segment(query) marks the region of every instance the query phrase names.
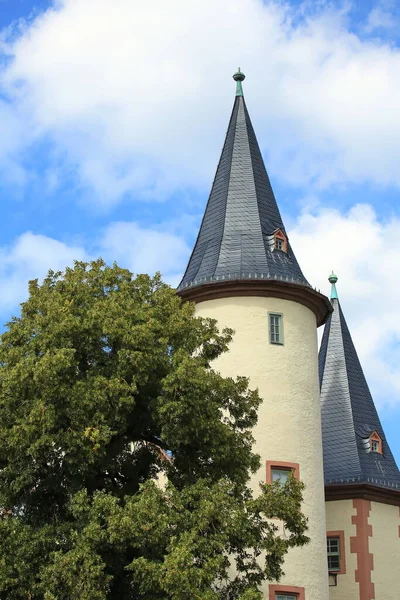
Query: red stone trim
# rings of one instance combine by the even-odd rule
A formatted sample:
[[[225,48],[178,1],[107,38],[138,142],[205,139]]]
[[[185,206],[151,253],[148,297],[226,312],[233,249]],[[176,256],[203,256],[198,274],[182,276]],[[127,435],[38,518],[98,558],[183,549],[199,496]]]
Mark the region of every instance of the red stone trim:
[[[325,500],[330,501],[350,499],[362,499],[396,506],[400,506],[400,490],[396,489],[384,488],[379,487],[368,484],[333,484],[325,486]]]
[[[276,468],[277,469],[283,469],[292,470],[294,477],[298,480],[300,480],[300,472],[298,463],[278,461],[271,461],[267,460],[266,463],[266,483],[271,485],[272,481],[272,469]]]
[[[346,574],[346,569],[345,546],[345,535],[343,530],[338,531],[326,531],[327,538],[332,537],[339,538],[340,550],[340,567],[339,571],[334,571],[335,574]]]
[[[356,527],[356,536],[350,538],[350,545],[351,553],[357,554],[357,568],[355,572],[355,580],[359,585],[360,599],[365,600],[375,600],[375,590],[371,575],[374,568],[373,559],[373,554],[369,552],[369,537],[373,536],[372,526],[368,524],[368,520],[371,509],[371,502],[363,499],[353,499],[353,506],[356,510],[356,515],[352,516],[352,522]]]
[[[184,288],[177,291],[177,294],[185,301],[189,301],[200,302],[215,299],[233,297],[244,297],[248,296],[269,297],[281,298],[302,304],[311,310],[315,314],[317,321],[317,326],[324,324],[327,320],[333,309],[331,304],[327,297],[313,289],[303,285],[277,280],[271,280],[253,279],[251,280],[227,280],[216,282],[205,283],[197,286]]]
[[[293,594],[296,596],[296,600],[305,600],[305,589],[302,587],[293,586],[279,585],[269,585],[269,600],[276,600],[277,595],[278,593],[285,594]]]

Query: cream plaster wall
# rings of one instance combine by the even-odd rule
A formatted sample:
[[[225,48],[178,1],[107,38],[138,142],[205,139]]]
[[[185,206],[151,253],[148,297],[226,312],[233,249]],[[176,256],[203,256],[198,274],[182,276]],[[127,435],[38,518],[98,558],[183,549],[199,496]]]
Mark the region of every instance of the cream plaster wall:
[[[345,551],[346,573],[337,575],[337,587],[329,587],[329,596],[330,600],[359,600],[359,587],[355,580],[355,572],[357,568],[357,558],[356,554],[351,554],[350,547],[350,538],[356,535],[356,526],[352,524],[352,516],[356,514],[356,510],[353,507],[353,500],[342,500],[338,501],[330,501],[326,503],[326,531],[344,531],[345,545]]]
[[[198,316],[216,318],[220,327],[228,326],[236,331],[228,353],[219,357],[214,366],[225,376],[245,375],[249,377],[251,388],[257,388],[264,401],[259,410],[259,418],[254,434],[256,440],[254,449],[261,457],[262,465],[260,470],[252,479],[253,490],[258,491],[260,481],[265,482],[265,461],[271,460],[300,463],[300,479],[306,484],[303,509],[309,520],[310,543],[302,549],[294,549],[289,552],[284,568],[286,575],[281,582],[289,585],[305,587],[307,600],[329,600],[327,568],[325,513],[319,388],[317,366],[317,335],[315,315],[306,307],[291,301],[274,298],[250,297],[235,297],[205,301],[198,304],[196,310]],[[278,312],[283,314],[284,324],[284,346],[269,344],[268,312]]]
[[[399,528],[400,522],[399,507],[373,502],[372,501],[369,522],[372,526],[372,536],[369,540],[369,549],[374,557],[374,569],[372,575],[372,580],[375,585],[375,598],[378,600],[399,600],[400,596],[400,547]]]

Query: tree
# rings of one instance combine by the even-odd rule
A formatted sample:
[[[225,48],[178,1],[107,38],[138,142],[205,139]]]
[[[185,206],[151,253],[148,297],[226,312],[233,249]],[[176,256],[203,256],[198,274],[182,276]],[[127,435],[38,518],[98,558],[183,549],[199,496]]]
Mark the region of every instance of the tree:
[[[206,600],[255,600],[261,598],[258,587],[265,579],[280,577],[287,548],[305,544],[306,518],[300,513],[301,485],[291,479],[284,485],[262,486],[259,497],[253,500],[247,485],[249,474],[259,467],[259,457],[253,454],[251,429],[256,422],[259,397],[244,378],[224,378],[212,368],[212,361],[227,349],[233,333],[228,330],[219,332],[215,321],[195,318],[193,305],[181,302],[173,290],[157,277],[134,276],[118,266],[108,267],[101,260],[90,263],[77,262],[63,273],[50,272],[42,284],[31,281],[28,300],[22,305],[20,317],[14,317],[0,340],[0,596],[8,599],[81,600],[125,599]],[[284,520],[287,536],[278,537],[272,515]],[[236,564],[236,574],[231,571],[230,562]],[[267,557],[259,563],[261,553]]]

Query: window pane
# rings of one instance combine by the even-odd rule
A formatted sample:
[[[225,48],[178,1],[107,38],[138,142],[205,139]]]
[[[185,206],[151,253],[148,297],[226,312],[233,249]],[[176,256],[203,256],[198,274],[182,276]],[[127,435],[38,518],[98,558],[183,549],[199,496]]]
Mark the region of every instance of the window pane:
[[[328,538],[327,541],[328,548],[328,552],[339,552],[339,538]]]
[[[336,571],[340,570],[340,560],[339,555],[333,556],[335,555],[329,555],[328,558],[328,570],[331,571]]]
[[[276,596],[276,600],[296,600],[297,598],[297,596],[288,594],[279,594]]]
[[[274,469],[274,467],[271,471],[272,481],[280,481],[281,484],[284,484],[286,482],[291,471],[290,469],[278,469],[280,468]]]

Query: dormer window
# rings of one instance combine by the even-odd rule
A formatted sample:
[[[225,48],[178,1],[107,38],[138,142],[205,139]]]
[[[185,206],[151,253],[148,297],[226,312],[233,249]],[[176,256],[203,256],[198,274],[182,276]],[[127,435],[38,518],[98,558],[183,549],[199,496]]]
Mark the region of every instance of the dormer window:
[[[278,230],[274,232],[274,250],[279,250],[285,252],[287,252],[287,240],[286,236],[282,230],[278,229]]]
[[[369,440],[370,442],[370,451],[376,453],[382,454],[382,440],[378,433],[375,430],[371,435]]]

